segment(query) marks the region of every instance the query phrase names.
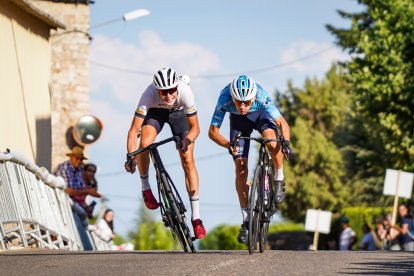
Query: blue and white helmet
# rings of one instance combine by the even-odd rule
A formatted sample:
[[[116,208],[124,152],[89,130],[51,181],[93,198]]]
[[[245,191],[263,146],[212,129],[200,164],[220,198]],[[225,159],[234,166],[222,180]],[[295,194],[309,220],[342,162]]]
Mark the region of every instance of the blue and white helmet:
[[[164,68],[154,73],[153,83],[156,88],[160,90],[165,90],[177,87],[179,81],[179,77],[175,70],[174,70],[170,68]]]
[[[257,86],[254,80],[253,80],[247,76],[243,75],[236,77],[233,81],[232,81],[230,89],[231,97],[236,100],[241,101],[248,101],[252,100],[255,96],[257,92]]]

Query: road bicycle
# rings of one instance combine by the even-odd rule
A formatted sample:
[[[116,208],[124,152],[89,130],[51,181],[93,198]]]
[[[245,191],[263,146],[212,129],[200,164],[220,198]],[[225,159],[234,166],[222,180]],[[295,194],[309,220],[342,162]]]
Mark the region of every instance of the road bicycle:
[[[127,154],[127,162],[131,164],[133,157],[143,152],[148,151],[150,152],[151,159],[156,171],[156,175],[158,191],[159,203],[162,219],[166,227],[170,229],[174,239],[177,239],[185,252],[190,252],[197,253],[193,242],[195,239],[191,236],[190,231],[186,222],[185,212],[187,211],[183,202],[171,178],[163,165],[159,152],[157,148],[162,145],[172,141],[180,144],[180,139],[178,136],[174,136],[167,139],[152,144],[146,147]]]
[[[236,136],[232,144],[237,145],[238,141],[242,139],[255,141],[260,144],[258,162],[254,172],[254,176],[251,185],[249,195],[249,200],[248,204],[249,208],[248,250],[250,254],[253,254],[257,248],[258,243],[260,253],[263,253],[265,249],[268,235],[269,224],[272,217],[278,210],[278,204],[276,200],[276,184],[274,180],[274,175],[273,164],[270,158],[269,152],[266,147],[266,144],[270,142],[278,142],[286,152],[286,148],[283,136],[277,132],[277,139],[268,139],[260,137],[242,137],[240,131]],[[290,148],[288,150],[290,158],[293,153]]]

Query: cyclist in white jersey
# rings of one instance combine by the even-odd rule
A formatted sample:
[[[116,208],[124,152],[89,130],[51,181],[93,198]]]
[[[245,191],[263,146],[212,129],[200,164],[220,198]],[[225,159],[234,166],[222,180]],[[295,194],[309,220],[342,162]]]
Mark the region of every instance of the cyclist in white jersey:
[[[270,96],[262,87],[247,76],[240,76],[236,78],[221,91],[213,116],[209,130],[209,137],[219,145],[228,149],[234,160],[236,171],[236,188],[243,217],[243,221],[238,238],[239,242],[243,243],[247,243],[249,214],[248,207],[248,198],[249,188],[247,180],[248,178],[248,155],[250,144],[250,140],[240,140],[236,146],[231,143],[239,131],[244,136],[250,136],[254,129],[260,132],[262,136],[268,139],[275,139],[276,135],[275,131],[277,127],[280,129],[281,133],[285,140],[283,150],[278,143],[272,142],[267,144],[275,170],[276,192],[276,200],[280,203],[284,201],[285,196],[285,192],[283,170],[283,155],[287,159],[291,157],[293,153],[289,146],[290,134],[289,125],[272,102]],[[230,142],[219,131],[226,112],[230,112]]]
[[[189,80],[188,76],[179,77],[177,73],[172,68],[163,68],[155,73],[152,83],[146,89],[142,95],[138,105],[128,133],[127,146],[128,153],[137,150],[137,138],[140,130],[141,134],[139,148],[143,148],[148,146],[154,142],[156,137],[162,129],[165,123],[169,124],[173,135],[181,137],[181,146],[177,146],[185,174],[187,192],[190,198],[192,215],[192,222],[195,236],[198,240],[206,236],[206,231],[200,218],[199,205],[199,188],[198,173],[195,165],[193,153],[195,140],[198,136],[200,131],[196,108],[192,91],[189,85]],[[153,194],[148,180],[149,158],[149,151],[136,155],[136,161],[138,164],[142,187],[142,193],[145,204],[149,209],[157,209],[159,205]],[[129,172],[134,173],[136,168],[136,162],[131,166],[125,162],[125,169]]]

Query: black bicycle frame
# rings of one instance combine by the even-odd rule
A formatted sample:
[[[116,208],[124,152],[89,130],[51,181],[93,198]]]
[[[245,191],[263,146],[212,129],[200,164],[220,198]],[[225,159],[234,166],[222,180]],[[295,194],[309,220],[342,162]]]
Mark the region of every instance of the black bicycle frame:
[[[180,202],[182,202],[181,196],[179,194],[171,178],[165,168],[160,156],[159,152],[157,148],[162,145],[168,143],[172,141],[179,143],[180,139],[177,135],[172,137],[168,138],[159,142],[154,143],[144,148],[140,149],[137,150],[127,154],[127,159],[131,158],[143,152],[148,151],[150,152],[151,159],[156,171],[157,177],[160,178],[162,173],[163,173],[167,176],[170,181],[171,185],[179,199]],[[184,213],[186,211],[185,207],[184,209]]]

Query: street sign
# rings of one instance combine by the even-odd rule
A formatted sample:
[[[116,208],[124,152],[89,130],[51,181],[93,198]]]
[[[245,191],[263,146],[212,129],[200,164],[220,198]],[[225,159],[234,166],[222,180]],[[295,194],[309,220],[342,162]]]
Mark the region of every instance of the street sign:
[[[328,211],[324,211],[312,209],[308,209],[306,215],[305,230],[307,231],[314,232],[318,232],[326,234],[329,234],[330,232],[332,213]]]
[[[389,169],[387,169],[384,183],[384,187],[383,194],[386,195],[392,195],[407,198],[411,198],[414,175],[413,173]]]

